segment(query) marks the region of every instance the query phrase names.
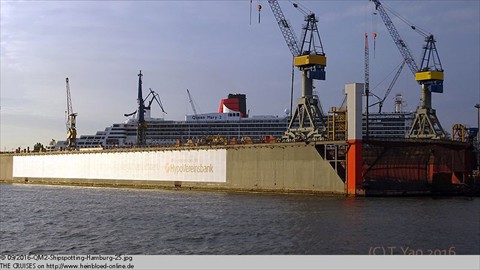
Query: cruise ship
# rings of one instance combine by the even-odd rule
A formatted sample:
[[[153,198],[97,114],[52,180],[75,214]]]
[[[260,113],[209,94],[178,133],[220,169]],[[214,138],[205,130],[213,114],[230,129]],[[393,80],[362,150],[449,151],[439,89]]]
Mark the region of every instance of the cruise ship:
[[[235,137],[238,140],[248,137],[253,141],[260,141],[270,137],[280,138],[284,133],[287,128],[289,119],[288,115],[282,116],[265,115],[257,116],[248,116],[246,106],[246,94],[229,94],[227,98],[220,101],[220,105],[218,111],[214,113],[196,114],[186,115],[184,121],[167,120],[163,118],[155,118],[151,117],[151,106],[145,107],[145,121],[147,126],[146,133],[146,146],[159,146],[172,145],[179,141],[184,142],[189,139],[196,140],[207,137],[222,137],[230,140]],[[136,145],[137,139],[137,132],[138,114],[134,114],[122,123],[116,123],[108,127],[103,131],[99,131],[94,135],[82,135],[77,140],[77,144],[78,148],[117,147],[130,147]]]
[[[247,114],[246,94],[229,94],[227,98],[221,99],[218,111],[213,113],[196,114],[186,115],[183,121],[169,120],[151,117],[151,106],[145,107],[145,120],[147,125],[146,134],[146,146],[160,146],[175,145],[178,141],[185,142],[190,139],[194,141],[208,137],[222,137],[229,141],[233,139],[240,140],[248,137],[254,142],[264,141],[271,138],[279,139],[284,135],[289,123],[289,115],[280,116],[268,115],[251,116]],[[136,145],[137,139],[137,128],[138,118],[137,114],[133,114],[121,123],[116,123],[93,135],[81,135],[77,140],[77,147],[81,149],[86,148],[95,148],[132,147]],[[395,112],[385,113],[374,113],[369,115],[369,137],[374,138],[404,138],[407,133],[414,116],[414,113],[395,110]],[[61,148],[63,142],[58,142],[55,148]],[[366,128],[364,120],[363,128],[365,134]]]

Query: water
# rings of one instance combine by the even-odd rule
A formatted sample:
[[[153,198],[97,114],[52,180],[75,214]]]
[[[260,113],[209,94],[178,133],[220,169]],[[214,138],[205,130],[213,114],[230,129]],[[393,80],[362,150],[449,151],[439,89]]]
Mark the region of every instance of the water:
[[[0,185],[0,254],[318,254],[322,255],[339,254],[367,254],[384,250],[399,254],[412,251],[425,253],[453,251],[457,254],[480,254],[480,198],[469,199],[464,197],[442,198],[421,197],[399,198],[363,198],[325,197],[309,195],[280,195],[244,193],[181,191],[70,187],[26,185]]]

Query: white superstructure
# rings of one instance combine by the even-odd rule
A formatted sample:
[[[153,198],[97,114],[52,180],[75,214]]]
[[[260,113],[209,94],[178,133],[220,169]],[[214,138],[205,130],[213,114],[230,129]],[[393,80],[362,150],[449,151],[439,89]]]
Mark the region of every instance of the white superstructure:
[[[238,141],[248,136],[254,141],[261,141],[271,137],[281,138],[288,127],[289,115],[279,116],[267,115],[251,116],[234,109],[223,110],[225,106],[235,107],[229,104],[234,98],[222,99],[220,112],[200,114],[186,115],[184,120],[166,120],[162,118],[152,118],[149,107],[145,112],[145,120],[147,124],[146,135],[146,146],[160,146],[173,145],[178,141],[185,142],[190,139],[195,140],[208,137],[222,137],[230,141],[235,137]],[[116,123],[93,135],[82,135],[76,140],[79,149],[93,148],[132,147],[136,145],[138,117],[134,114],[129,117],[122,123]],[[394,113],[374,113],[369,116],[370,137],[395,138],[404,138],[410,127],[414,114],[410,112],[396,112]],[[64,148],[64,142],[58,142],[55,149]],[[365,123],[363,123],[363,134],[365,134]]]

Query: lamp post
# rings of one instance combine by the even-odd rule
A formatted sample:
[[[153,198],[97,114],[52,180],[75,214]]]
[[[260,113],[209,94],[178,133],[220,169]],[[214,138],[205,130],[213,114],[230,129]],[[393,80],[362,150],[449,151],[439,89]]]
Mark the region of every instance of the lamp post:
[[[477,143],[480,142],[480,104],[476,104],[475,107],[476,109],[477,107],[477,127],[479,130],[479,132],[477,132]]]
[[[475,107],[476,109],[477,107],[477,129],[478,127],[477,136],[476,150],[477,154],[477,171],[480,171],[480,104],[476,104]]]

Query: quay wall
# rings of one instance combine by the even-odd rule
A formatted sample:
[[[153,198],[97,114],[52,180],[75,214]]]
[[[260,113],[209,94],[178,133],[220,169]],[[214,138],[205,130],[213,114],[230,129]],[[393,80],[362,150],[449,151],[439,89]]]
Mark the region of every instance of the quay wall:
[[[12,181],[13,179],[13,155],[11,154],[3,154],[5,155],[0,155],[0,181]]]
[[[203,147],[179,147],[171,148],[88,151],[11,154],[0,155],[0,183],[45,184],[119,187],[223,190],[242,191],[345,194],[345,184],[328,161],[324,160],[315,144],[295,143],[243,145]]]

